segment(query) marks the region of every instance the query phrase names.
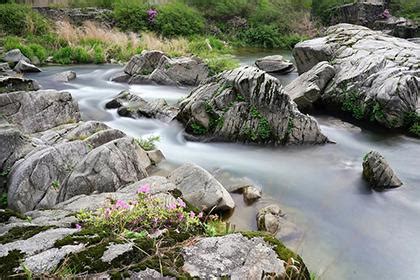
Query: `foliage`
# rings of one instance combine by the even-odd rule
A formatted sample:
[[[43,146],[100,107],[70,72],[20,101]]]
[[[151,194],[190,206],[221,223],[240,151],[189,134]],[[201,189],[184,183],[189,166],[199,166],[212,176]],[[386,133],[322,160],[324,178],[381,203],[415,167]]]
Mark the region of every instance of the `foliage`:
[[[394,0],[392,1],[391,2],[391,13],[400,16],[412,19],[417,21],[420,22],[420,1],[416,0]]]
[[[353,1],[355,0],[316,0],[318,1],[313,1],[312,6],[312,10],[313,14],[317,16],[323,23],[328,24],[334,14],[334,8],[344,4],[351,3],[355,2]]]
[[[202,125],[198,123],[194,122],[190,124],[190,127],[194,135],[203,135],[207,133],[208,131],[209,130]]]
[[[165,5],[159,6],[158,13],[154,24],[157,31],[164,36],[168,37],[173,36],[188,36],[192,35],[199,34],[203,31],[204,25],[204,18],[194,9],[186,5],[181,2],[171,2]]]
[[[357,93],[353,91],[352,91],[345,93],[345,95],[344,100],[343,100],[341,109],[346,112],[348,112],[352,114],[352,115],[355,119],[360,120],[364,118],[365,114],[364,108],[360,105],[360,103],[359,98]]]
[[[420,114],[419,116],[416,112],[413,112],[405,114],[404,119],[404,126],[408,131],[408,132],[417,137],[420,137]]]
[[[239,67],[239,61],[235,59],[230,56],[221,56],[217,57],[205,59],[205,62],[208,64],[210,75],[215,75],[227,70],[231,70],[236,68]]]
[[[49,25],[47,20],[38,13],[33,11],[29,6],[15,4],[11,3],[12,4],[0,4],[0,30],[4,30],[7,34],[18,35],[32,34],[39,35],[43,34],[49,31]]]
[[[0,209],[4,209],[8,206],[8,202],[7,193],[2,193],[0,196]]]
[[[156,142],[159,142],[160,140],[160,136],[156,135],[158,136],[151,136],[147,138],[143,139],[144,138],[136,139],[136,143],[143,149],[146,151],[156,150]]]
[[[180,198],[166,206],[165,201],[155,198],[150,194],[151,190],[149,185],[144,185],[139,187],[137,200],[128,202],[120,200],[112,201],[110,207],[100,209],[98,213],[88,212],[81,212],[76,217],[82,222],[83,226],[92,227],[110,232],[116,235],[122,235],[128,238],[143,238],[147,236],[155,234],[163,230],[167,231],[176,230],[180,233],[186,233],[193,232],[198,228],[203,228],[200,219],[203,215],[202,213],[188,212],[186,209],[186,203]]]
[[[124,30],[128,30],[138,32],[146,30],[148,26],[148,17],[147,13],[148,5],[140,1],[118,1],[114,6],[114,17],[117,23],[118,27]]]

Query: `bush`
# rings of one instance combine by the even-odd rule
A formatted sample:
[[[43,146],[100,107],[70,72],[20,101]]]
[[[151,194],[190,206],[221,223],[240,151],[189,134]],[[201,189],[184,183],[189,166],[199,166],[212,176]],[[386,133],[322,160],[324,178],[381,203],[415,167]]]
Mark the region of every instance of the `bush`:
[[[280,39],[279,39],[281,35],[278,30],[276,26],[272,25],[262,25],[250,28],[242,32],[239,36],[240,40],[247,45],[255,47],[270,48],[279,48],[281,45]]]
[[[206,63],[208,64],[210,72],[210,75],[215,75],[224,71],[234,69],[238,67],[239,67],[239,61],[229,56],[223,56],[221,57],[206,59]]]
[[[38,13],[33,11],[30,7],[25,5],[11,4],[0,4],[0,29],[5,31],[8,34],[19,35],[32,34],[39,35],[44,34],[49,31],[50,27],[48,21],[42,16]]]
[[[54,62],[65,65],[75,63],[83,64],[92,63],[101,63],[105,62],[105,56],[102,47],[99,45],[92,47],[87,46],[85,47],[81,46],[73,47],[67,47],[61,48],[54,53],[53,58]]]
[[[114,17],[117,22],[117,26],[125,31],[128,30],[138,32],[146,30],[148,26],[148,14],[147,16],[148,5],[140,2],[126,1],[120,1],[115,4],[114,9]]]
[[[188,0],[187,3],[195,7],[207,17],[215,19],[228,19],[232,18],[236,16],[246,18],[252,13],[254,8],[257,4],[257,0],[194,0]]]
[[[48,56],[47,50],[42,46],[38,44],[33,43],[28,45],[28,48],[32,51],[33,55],[31,58],[30,56],[31,60],[34,56],[38,58],[41,63],[45,62]]]
[[[191,8],[184,4],[180,2],[173,2],[159,7],[158,12],[154,26],[156,30],[164,36],[188,36],[202,33],[204,26],[204,19],[195,9]]]

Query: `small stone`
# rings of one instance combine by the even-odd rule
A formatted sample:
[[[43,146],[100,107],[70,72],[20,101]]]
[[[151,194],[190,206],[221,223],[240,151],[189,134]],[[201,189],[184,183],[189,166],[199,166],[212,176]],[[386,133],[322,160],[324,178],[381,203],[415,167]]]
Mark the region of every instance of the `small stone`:
[[[364,177],[372,188],[380,190],[386,189],[397,188],[403,185],[401,181],[394,172],[385,159],[382,155],[375,151],[370,151],[365,157],[363,161],[363,175]]]

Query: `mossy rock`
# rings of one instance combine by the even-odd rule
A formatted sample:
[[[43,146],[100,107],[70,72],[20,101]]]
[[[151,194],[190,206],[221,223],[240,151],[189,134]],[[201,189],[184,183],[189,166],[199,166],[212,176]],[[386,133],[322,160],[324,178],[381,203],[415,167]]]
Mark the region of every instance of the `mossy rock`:
[[[53,226],[26,226],[20,227],[18,226],[11,229],[5,234],[1,236],[0,237],[0,244],[4,244],[12,242],[18,240],[25,240],[34,236],[39,233],[47,230],[53,228]]]
[[[80,231],[73,234],[65,237],[55,242],[54,247],[59,248],[60,248],[67,245],[75,245],[83,243],[87,246],[97,244],[103,240],[105,238],[109,236],[109,233],[93,228],[85,228]]]
[[[5,210],[0,210],[0,223],[5,223],[12,217],[16,217],[23,220],[26,220],[27,218],[26,216],[20,213],[10,209],[3,209]]]
[[[286,262],[292,258],[300,263],[299,269],[300,273],[297,273],[291,270],[292,269],[286,271],[288,276],[290,280],[310,280],[311,278],[309,271],[304,263],[303,259],[297,254],[291,250],[286,247],[283,243],[274,236],[270,235],[269,233],[253,231],[254,232],[241,232],[242,235],[250,239],[256,237],[261,237],[264,241],[273,246],[274,251],[275,251],[280,259]]]
[[[18,250],[14,250],[9,252],[7,256],[0,257],[0,279],[8,279],[12,278],[10,276],[16,274],[15,269],[19,267],[21,262],[22,262],[25,255],[25,254]],[[18,277],[14,277],[11,279],[19,279]],[[21,278],[25,279],[26,278],[20,277]]]

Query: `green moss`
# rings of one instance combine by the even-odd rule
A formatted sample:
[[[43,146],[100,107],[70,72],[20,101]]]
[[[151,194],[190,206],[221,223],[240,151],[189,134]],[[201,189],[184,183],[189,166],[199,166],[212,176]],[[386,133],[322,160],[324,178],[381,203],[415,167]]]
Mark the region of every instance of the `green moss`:
[[[343,111],[351,113],[352,116],[358,120],[359,120],[363,119],[365,115],[365,111],[363,107],[361,106],[358,95],[355,91],[351,91],[345,93],[341,108]]]
[[[25,254],[18,250],[14,250],[9,252],[7,256],[0,257],[0,279],[9,279],[10,275],[16,274],[15,269],[19,267],[25,255]]]
[[[263,232],[241,232],[242,235],[250,239],[256,237],[260,237],[264,239],[264,241],[273,246],[274,251],[275,251],[280,259],[287,262],[292,258],[300,263],[299,269],[300,273],[295,272],[290,269],[286,269],[288,277],[287,279],[296,280],[310,280],[310,274],[308,270],[301,257],[297,254],[289,249],[279,240],[273,236],[267,233]]]
[[[198,123],[194,122],[195,123],[190,124],[190,127],[193,133],[193,134],[198,135],[203,135],[207,133],[208,131],[209,130],[202,125]]]
[[[411,113],[406,113],[404,117],[404,126],[407,131],[414,136],[419,137],[420,137],[420,116],[415,112],[409,112]]]
[[[62,239],[56,241],[54,245],[54,247],[60,248],[61,247],[68,245],[74,245],[82,243],[87,245],[88,246],[92,245],[97,244],[102,240],[110,235],[105,231],[94,228],[83,228],[82,230],[71,235],[67,236]]]
[[[7,193],[4,193],[0,194],[0,209],[3,209],[7,208],[8,204],[8,198]],[[6,221],[2,221],[3,217],[3,213],[4,212],[0,211],[0,224],[1,222],[5,222],[11,217],[8,217]],[[0,186],[1,184],[2,179],[0,177]]]
[[[27,217],[24,215],[18,212],[14,211],[10,209],[3,209],[5,210],[0,210],[0,223],[4,223],[8,221],[10,218],[11,217],[16,217],[20,219],[25,220]],[[7,194],[6,197],[7,199]]]
[[[11,229],[5,234],[1,236],[0,237],[0,244],[4,244],[12,242],[18,240],[25,240],[39,233],[47,230],[53,227],[51,226],[28,226],[24,227],[15,227]]]

